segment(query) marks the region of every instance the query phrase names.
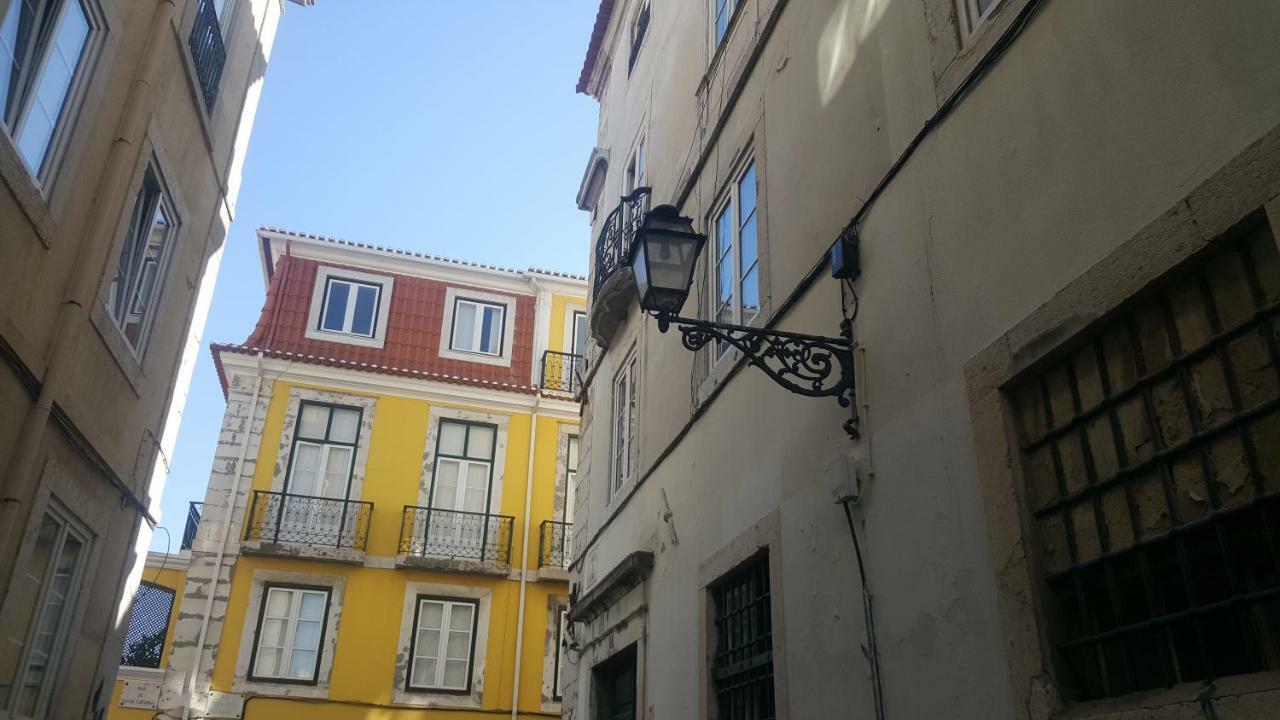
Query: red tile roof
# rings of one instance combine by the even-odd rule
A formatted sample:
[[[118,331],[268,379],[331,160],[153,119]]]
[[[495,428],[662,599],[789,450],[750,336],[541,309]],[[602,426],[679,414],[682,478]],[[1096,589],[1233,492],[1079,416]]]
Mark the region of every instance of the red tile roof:
[[[392,248],[328,236],[301,232],[269,226],[260,226],[258,230],[295,237],[322,241],[338,245],[396,255],[452,264],[466,267],[497,271],[515,275],[530,274],[538,274],[585,282],[587,277],[565,272],[531,267],[523,271],[515,269],[406,250],[397,248]],[[270,238],[262,237],[264,257],[270,258],[267,248]]]
[[[225,395],[227,386],[219,355],[220,350],[255,355],[260,349],[265,356],[298,360],[311,363],[528,393],[537,392],[529,385],[533,366],[534,328],[534,297],[480,287],[484,292],[515,297],[515,310],[512,361],[509,367],[439,357],[447,287],[454,286],[443,281],[413,276],[395,275],[383,348],[359,346],[305,337],[316,274],[320,261],[285,255],[277,260],[259,322],[243,344],[214,344],[212,348]]]
[[[588,48],[576,89],[578,93],[586,94],[592,72],[599,54],[614,6],[616,0],[601,0]]]

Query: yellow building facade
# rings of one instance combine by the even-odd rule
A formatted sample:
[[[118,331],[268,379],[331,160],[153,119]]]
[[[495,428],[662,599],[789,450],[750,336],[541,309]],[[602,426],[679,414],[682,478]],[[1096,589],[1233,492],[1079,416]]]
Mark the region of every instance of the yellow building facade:
[[[582,279],[538,270],[514,272],[266,228],[259,233],[267,294],[261,320],[245,344],[212,346],[228,402],[200,521],[194,533],[172,628],[152,679],[137,680],[127,667],[113,699],[112,719],[164,712],[169,717],[421,718],[436,715],[454,718],[559,716],[562,613],[567,606],[578,413],[574,399],[585,332]]]

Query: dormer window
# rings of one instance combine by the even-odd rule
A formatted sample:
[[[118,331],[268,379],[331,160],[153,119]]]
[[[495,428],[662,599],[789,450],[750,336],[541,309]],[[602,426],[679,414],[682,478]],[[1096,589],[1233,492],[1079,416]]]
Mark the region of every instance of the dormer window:
[[[381,286],[377,285],[336,278],[329,278],[325,292],[324,306],[321,312],[320,329],[325,331],[372,337],[378,315]]]
[[[451,345],[452,350],[500,356],[503,349],[502,345],[505,316],[505,306],[460,298],[455,300]]]
[[[341,268],[320,266],[317,271],[306,336],[311,339],[380,348],[384,345],[386,327],[393,283],[392,278]]]
[[[440,337],[439,355],[443,358],[483,364],[511,366],[513,353],[514,329],[516,318],[516,296],[464,287],[447,287],[445,294],[445,302]]]

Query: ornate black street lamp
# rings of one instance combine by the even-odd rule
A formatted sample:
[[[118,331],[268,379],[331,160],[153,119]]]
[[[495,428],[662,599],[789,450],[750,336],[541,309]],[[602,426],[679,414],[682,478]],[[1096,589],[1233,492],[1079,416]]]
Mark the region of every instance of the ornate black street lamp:
[[[694,230],[692,219],[680,216],[675,206],[664,205],[651,209],[637,229],[630,256],[642,310],[656,316],[660,331],[665,333],[673,323],[681,333],[683,346],[695,352],[714,340],[726,343],[740,350],[748,362],[762,370],[780,385],[795,393],[812,397],[835,397],[840,406],[853,409],[855,386],[851,320],[841,321],[840,337],[826,337],[687,318],[677,315],[689,295],[697,260],[708,238]],[[851,437],[857,437],[857,418],[855,410],[843,426]]]

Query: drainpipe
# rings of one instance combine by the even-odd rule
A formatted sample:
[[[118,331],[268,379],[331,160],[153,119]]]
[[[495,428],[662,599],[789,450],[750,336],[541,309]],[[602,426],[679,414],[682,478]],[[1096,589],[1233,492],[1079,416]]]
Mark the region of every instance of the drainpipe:
[[[523,638],[528,576],[528,564],[531,518],[531,503],[534,473],[535,446],[541,390],[535,397],[531,416],[524,504],[524,521],[521,559],[515,658],[513,674],[513,696],[511,710],[511,719],[517,720],[522,662]]]
[[[226,550],[231,538],[231,531],[236,502],[243,481],[242,470],[256,419],[256,409],[264,379],[262,371],[263,354],[261,350],[256,355],[256,378],[246,426],[235,466],[235,478],[231,492],[228,497],[228,506],[223,525],[223,531],[216,558],[213,577],[207,595],[196,646],[196,653],[192,669],[187,679],[187,692],[183,705],[182,720],[189,720],[192,702],[195,694],[196,679],[199,674],[214,601],[216,588],[220,578],[222,565]]]
[[[159,0],[147,35],[149,39],[137,73],[130,88],[124,111],[114,134],[105,169],[97,184],[99,189],[91,209],[85,237],[78,250],[75,273],[69,282],[59,308],[48,353],[49,363],[41,381],[40,392],[27,414],[20,437],[6,474],[14,486],[0,502],[0,547],[18,547],[20,533],[25,525],[18,517],[25,498],[30,498],[37,484],[36,467],[40,446],[56,400],[79,358],[78,345],[88,318],[88,309],[95,301],[96,289],[105,272],[114,243],[101,234],[110,234],[119,211],[116,189],[125,187],[136,157],[138,142],[144,133],[151,106],[150,98],[171,22],[176,10],[174,0]]]

